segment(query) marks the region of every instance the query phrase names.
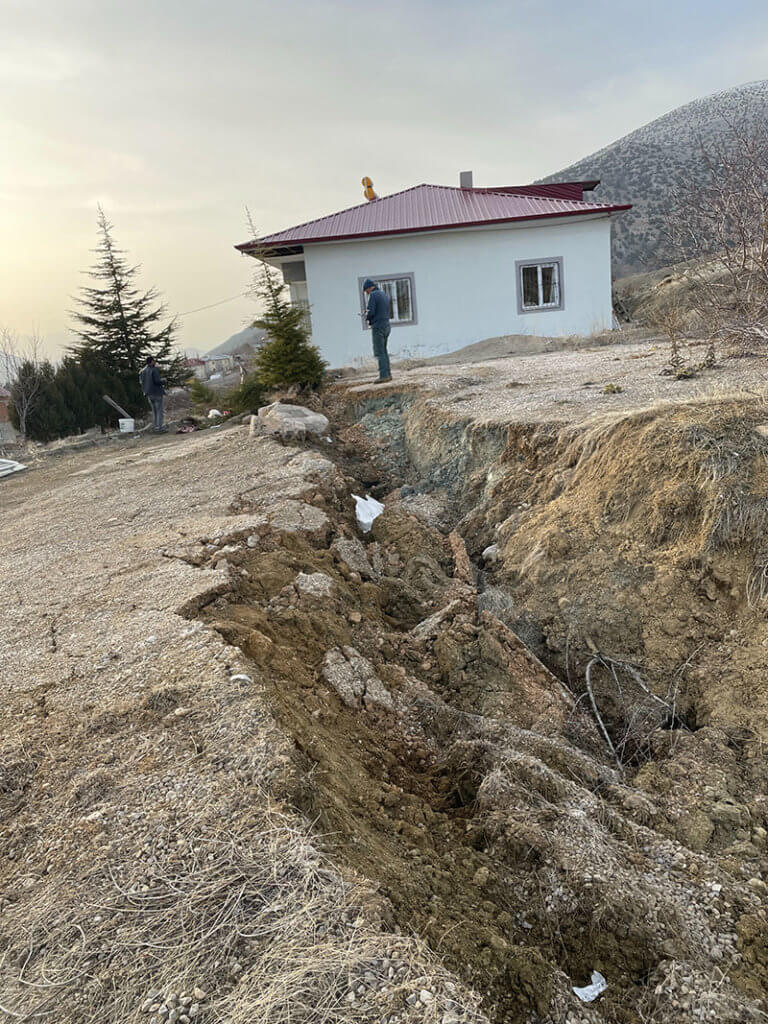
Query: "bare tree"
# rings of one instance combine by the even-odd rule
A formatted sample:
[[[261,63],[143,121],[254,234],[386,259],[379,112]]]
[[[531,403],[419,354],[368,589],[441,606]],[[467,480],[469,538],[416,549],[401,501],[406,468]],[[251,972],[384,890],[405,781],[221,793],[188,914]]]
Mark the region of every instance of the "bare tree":
[[[648,317],[649,325],[667,338],[669,342],[669,355],[667,365],[662,373],[673,376],[677,379],[691,378],[704,365],[710,365],[707,358],[698,365],[691,364],[687,358],[689,352],[688,343],[691,333],[691,312],[679,294],[674,293],[667,301],[656,308]]]
[[[677,260],[687,262],[685,273],[691,285],[691,307],[704,326],[709,343],[705,364],[714,362],[715,345],[721,343],[730,353],[745,355],[765,348],[768,338],[768,132],[763,125],[746,122],[728,124],[728,132],[713,143],[700,145],[700,168],[695,179],[675,191],[675,214],[671,223],[670,238],[672,252]]]
[[[42,361],[42,339],[36,330],[23,341],[17,334],[6,327],[0,327],[0,379],[11,392],[13,404],[19,424],[19,432],[25,437],[28,419],[40,396],[42,385],[42,377],[39,371]]]

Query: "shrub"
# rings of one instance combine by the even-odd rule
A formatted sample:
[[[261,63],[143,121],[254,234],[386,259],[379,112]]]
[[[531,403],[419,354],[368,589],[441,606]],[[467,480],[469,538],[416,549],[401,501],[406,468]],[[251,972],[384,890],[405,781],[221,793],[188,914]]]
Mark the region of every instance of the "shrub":
[[[284,286],[273,271],[263,262],[263,273],[257,292],[265,303],[266,313],[253,324],[266,330],[269,339],[259,350],[256,357],[256,373],[264,390],[283,389],[295,385],[304,388],[317,388],[322,381],[327,365],[320,355],[319,349],[310,343],[310,331],[307,311],[301,307],[294,306],[284,297]]]
[[[233,390],[226,398],[226,407],[235,414],[254,413],[264,404],[264,390],[260,379],[254,372],[245,377],[238,387]]]
[[[189,393],[194,405],[207,408],[214,406],[216,399],[213,390],[196,377],[192,377],[188,384]]]

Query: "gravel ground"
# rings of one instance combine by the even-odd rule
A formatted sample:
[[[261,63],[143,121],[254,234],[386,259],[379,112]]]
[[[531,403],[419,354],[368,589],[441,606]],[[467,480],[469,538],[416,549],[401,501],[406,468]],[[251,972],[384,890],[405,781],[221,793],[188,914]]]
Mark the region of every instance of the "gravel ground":
[[[392,389],[408,388],[456,414],[478,422],[580,422],[602,413],[646,406],[651,404],[743,390],[764,392],[768,378],[768,362],[763,358],[724,360],[719,366],[690,379],[678,381],[661,373],[667,363],[667,346],[658,339],[636,340],[638,334],[628,331],[613,344],[576,349],[570,348],[530,355],[514,355],[462,363],[432,364],[413,367],[395,365]],[[345,378],[343,386],[356,396],[384,390],[367,379],[356,385],[353,378]],[[695,346],[691,355],[691,362],[702,359],[703,349]]]
[[[317,998],[335,999],[341,985],[345,1020],[385,1020],[391,1000],[413,991],[436,1006],[429,1020],[465,1021],[439,993],[457,989],[447,975],[437,988],[434,964],[409,940],[386,934],[361,914],[361,893],[320,857],[301,822],[274,799],[292,784],[294,744],[277,726],[245,655],[195,618],[195,611],[237,581],[244,552],[253,545],[292,535],[317,544],[331,539],[327,513],[310,502],[318,487],[344,487],[333,463],[317,453],[248,435],[242,428],[160,439],[146,438],[39,460],[33,470],[2,480],[0,534],[5,606],[0,623],[2,731],[0,745],[0,1009],[12,1017],[82,1024],[104,1020],[149,1024],[223,1019],[271,1021],[319,986]],[[267,948],[281,975],[271,996],[269,967],[239,936],[244,927],[232,914],[248,885],[273,938]],[[246,930],[257,928],[251,911]]]

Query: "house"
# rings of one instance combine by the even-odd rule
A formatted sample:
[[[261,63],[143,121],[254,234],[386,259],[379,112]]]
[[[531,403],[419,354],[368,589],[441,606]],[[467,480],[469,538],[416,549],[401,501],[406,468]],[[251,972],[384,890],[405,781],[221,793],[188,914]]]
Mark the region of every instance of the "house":
[[[216,374],[222,374],[227,373],[235,369],[236,365],[233,355],[229,354],[211,358],[205,357],[205,372],[207,379]]]
[[[207,379],[206,378],[205,360],[195,357],[187,357],[185,360],[185,366],[189,372],[190,376],[194,376],[201,380]]]
[[[11,395],[9,391],[0,386],[0,442],[11,443],[15,442],[17,435],[15,430],[10,421],[9,410],[9,406],[11,399]]]
[[[392,330],[389,346],[393,354],[427,356],[453,350],[484,339],[515,334],[549,336],[585,335],[612,328],[611,267],[611,219],[630,205],[597,202],[590,196],[599,181],[487,188],[473,187],[471,172],[462,172],[459,187],[423,184],[236,246],[242,254],[264,255],[269,263],[280,268],[294,304],[309,305],[313,339],[332,366],[344,365],[371,353],[364,317],[363,280],[372,277],[391,298]]]

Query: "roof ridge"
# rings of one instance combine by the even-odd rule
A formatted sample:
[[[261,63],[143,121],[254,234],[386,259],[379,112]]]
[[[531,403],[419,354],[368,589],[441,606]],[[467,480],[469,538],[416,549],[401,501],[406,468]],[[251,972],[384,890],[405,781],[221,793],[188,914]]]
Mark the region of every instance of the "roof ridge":
[[[292,226],[291,230],[307,227],[307,226],[329,218],[339,216],[353,211],[354,210],[371,206],[386,199],[392,198],[423,187],[445,187],[443,186],[430,186],[426,183],[421,183],[398,191],[385,196],[378,197],[374,200],[368,200],[337,211],[308,220]],[[259,239],[253,239],[241,244],[246,245],[253,244],[261,240]],[[268,238],[275,234],[280,234],[283,232],[278,231],[270,233],[262,237]]]

